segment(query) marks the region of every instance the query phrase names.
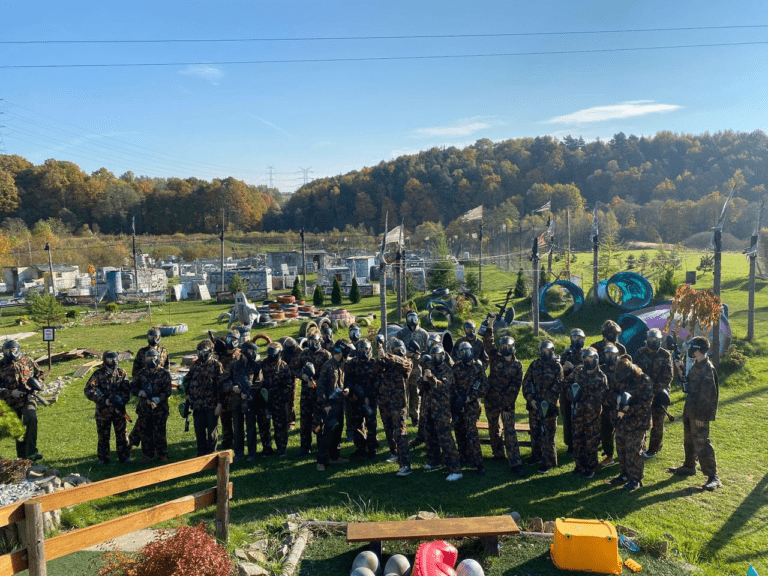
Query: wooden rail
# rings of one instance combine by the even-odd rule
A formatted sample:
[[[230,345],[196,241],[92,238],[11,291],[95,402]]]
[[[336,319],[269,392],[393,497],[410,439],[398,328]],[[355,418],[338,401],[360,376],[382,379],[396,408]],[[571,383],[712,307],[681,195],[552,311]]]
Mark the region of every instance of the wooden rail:
[[[11,576],[28,568],[30,576],[46,576],[46,561],[55,559],[91,546],[216,504],[216,538],[224,542],[228,541],[229,517],[229,502],[232,497],[233,486],[229,479],[229,467],[232,460],[232,451],[224,451],[80,486],[67,490],[63,490],[0,508],[0,526],[6,526],[23,521],[27,547],[0,557],[0,576]],[[186,496],[91,526],[61,534],[46,540],[43,531],[43,513],[157,484],[161,482],[179,478],[214,468],[217,468],[217,486]]]

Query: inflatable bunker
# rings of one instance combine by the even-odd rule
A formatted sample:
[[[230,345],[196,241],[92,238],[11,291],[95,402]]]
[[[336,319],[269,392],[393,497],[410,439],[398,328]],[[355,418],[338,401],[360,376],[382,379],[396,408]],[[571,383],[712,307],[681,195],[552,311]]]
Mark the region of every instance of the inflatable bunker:
[[[553,286],[560,286],[569,292],[574,302],[572,312],[578,312],[583,306],[585,299],[584,292],[578,285],[566,280],[557,280],[544,285],[539,291],[539,311],[543,314],[548,314],[545,303],[545,295]]]
[[[621,310],[627,312],[641,309],[649,306],[653,299],[653,288],[649,281],[644,277],[637,273],[629,271],[625,271],[615,274],[606,281],[600,281],[598,285],[598,299],[602,301],[607,301]],[[613,286],[618,289],[619,297],[618,301],[614,299],[608,287]]]

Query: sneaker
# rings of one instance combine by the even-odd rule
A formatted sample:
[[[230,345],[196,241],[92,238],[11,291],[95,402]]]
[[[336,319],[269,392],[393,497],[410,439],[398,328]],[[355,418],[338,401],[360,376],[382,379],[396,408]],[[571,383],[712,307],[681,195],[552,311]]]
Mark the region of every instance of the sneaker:
[[[481,464],[477,466],[476,470],[476,474],[479,476],[485,476],[486,474],[486,472],[484,466]]]
[[[428,464],[424,465],[423,470],[429,472],[439,470],[443,468],[443,464],[437,464],[433,465],[428,463]]]
[[[276,454],[276,453],[272,447],[265,448],[267,449],[262,450],[261,455],[263,457],[268,457]]]
[[[551,468],[545,465],[542,465],[537,471],[538,474],[546,474],[550,472],[551,470]]]
[[[344,464],[349,462],[349,460],[345,458],[339,457],[329,460],[330,465],[331,464]]]
[[[149,456],[145,455],[141,457],[140,463],[144,464],[150,462],[154,459],[154,456]]]
[[[28,457],[28,459],[34,462],[38,461],[42,459],[43,459],[43,455],[37,452]]]
[[[526,474],[524,469],[522,465],[516,465],[511,468],[512,472],[518,476],[522,478],[523,476],[524,478]]]
[[[459,472],[460,473],[453,473],[449,475],[446,477],[446,481],[451,482],[456,481],[462,478],[463,474]]]
[[[668,469],[669,472],[676,475],[685,476],[694,476],[696,473],[696,469],[683,465],[676,468],[672,468]]]
[[[655,452],[643,451],[642,455],[643,455],[644,458],[648,459],[652,458],[656,456],[656,454]]]
[[[722,483],[717,476],[710,476],[707,481],[701,488],[709,491],[713,491],[717,489],[722,487]]]
[[[536,465],[541,463],[541,459],[538,457],[531,456],[526,462],[527,465]]]
[[[599,464],[600,467],[607,467],[615,464],[615,462],[614,458],[610,456],[606,456]]]
[[[624,485],[624,489],[628,491],[633,491],[641,487],[643,482],[639,482],[635,480],[630,480]]]
[[[583,472],[582,470],[578,468],[574,468],[571,472],[573,475],[578,476],[583,474]]]
[[[395,474],[398,477],[404,477],[411,474],[412,470],[410,466],[402,466],[399,471]]]
[[[350,457],[354,458],[365,457],[366,453],[365,449],[359,448],[358,448],[350,454]]]
[[[326,468],[324,464],[317,463],[316,468],[319,471],[325,471]]]
[[[397,462],[399,458],[396,454],[390,453],[390,455],[386,460],[387,463],[395,463]]]
[[[628,481],[628,477],[623,473],[622,473],[617,476],[618,477],[613,478],[610,482],[611,485],[622,485],[626,483]]]
[[[583,472],[583,474],[584,478],[589,479],[593,478],[595,476],[595,472],[594,471],[590,471],[588,472]]]
[[[159,460],[161,463],[165,463],[169,462],[169,457],[168,455],[164,455],[160,457]]]

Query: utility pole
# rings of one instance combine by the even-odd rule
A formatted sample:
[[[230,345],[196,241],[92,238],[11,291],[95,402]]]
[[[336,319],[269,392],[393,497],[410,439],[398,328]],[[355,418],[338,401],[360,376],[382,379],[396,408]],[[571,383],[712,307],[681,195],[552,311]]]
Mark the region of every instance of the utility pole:
[[[219,292],[222,293],[224,292],[224,240],[225,218],[225,210],[226,209],[222,208],[222,219],[220,237],[220,283]]]
[[[303,281],[303,293],[306,299],[307,295],[307,279],[306,281],[307,273],[306,267],[305,244],[305,231],[303,227],[300,230],[301,243],[302,257]]]
[[[571,233],[569,211],[569,207],[566,211],[567,242],[566,263],[566,270],[568,275],[568,279],[570,282],[570,272],[571,250]]]
[[[482,275],[483,253],[483,223],[482,218],[480,222],[479,233],[479,264],[478,283],[478,287],[481,291],[482,287]]]
[[[593,237],[593,304],[597,305],[598,301],[598,262],[599,240],[599,235],[595,234]]]
[[[539,271],[538,238],[534,235],[533,242],[531,259],[533,270],[532,306],[533,327],[535,337],[539,335]]]
[[[765,197],[763,197],[758,214],[758,217],[755,232],[751,238],[750,248],[746,251],[749,259],[749,281],[748,304],[748,324],[746,340],[751,342],[754,338],[754,324],[755,298],[756,264],[759,245],[759,237],[762,225],[762,219],[765,202]]]
[[[44,250],[48,252],[49,271],[51,283],[51,292],[53,297],[57,296],[56,295],[55,285],[55,281],[52,264],[51,248],[47,241]]]
[[[272,189],[273,187],[273,172],[274,166],[270,166],[268,165],[267,167],[269,171],[269,188]]]
[[[135,214],[132,218],[132,245],[134,265],[135,283],[135,288],[137,296],[140,292],[139,283],[138,267],[137,262],[136,236],[135,219]]]
[[[308,182],[308,174],[312,172],[311,167],[311,166],[307,168],[298,167],[303,173],[303,183],[305,186]]]
[[[721,267],[722,235],[721,230],[717,229],[714,232],[714,244],[715,250],[714,254],[713,291],[719,298],[721,293]],[[715,367],[719,367],[720,353],[720,317],[718,316],[713,326],[712,353],[712,361]]]

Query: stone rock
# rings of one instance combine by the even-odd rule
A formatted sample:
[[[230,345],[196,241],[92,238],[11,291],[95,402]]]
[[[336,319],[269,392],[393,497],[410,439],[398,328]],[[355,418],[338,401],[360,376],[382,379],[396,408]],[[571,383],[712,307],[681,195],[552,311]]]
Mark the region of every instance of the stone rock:
[[[287,532],[293,533],[297,532],[299,527],[299,524],[294,522],[286,521],[283,525],[284,530],[289,531]]]
[[[255,531],[252,535],[253,538],[261,538],[265,536],[266,536],[266,532],[263,530],[257,530],[259,531]]]
[[[418,520],[427,520],[436,519],[439,517],[436,513],[428,511],[419,511],[415,518]]]
[[[280,548],[279,552],[278,553],[278,557],[281,561],[287,557],[289,555],[290,551],[290,546],[286,544],[283,544]]]
[[[74,485],[69,482],[65,482],[67,481],[63,482],[63,486],[61,486],[65,489],[70,489],[75,487],[75,485]]]
[[[269,542],[267,538],[264,538],[251,543],[248,547],[249,550],[255,550],[266,551],[268,548],[268,544]]]
[[[519,513],[515,511],[508,513],[519,527],[521,521],[521,517]]]
[[[238,566],[238,576],[269,576],[269,571],[262,567],[256,564],[248,563],[240,563]]]
[[[543,532],[543,522],[542,518],[538,517],[534,517],[529,520],[529,525],[528,529],[532,532]]]
[[[543,525],[543,530],[541,530],[545,533],[554,534],[555,532],[555,526],[556,526],[554,521],[545,521]]]
[[[253,550],[247,549],[249,550],[245,550],[246,559],[250,562],[254,563],[263,564],[267,564],[268,560],[267,556],[262,552],[258,550]]]
[[[626,536],[633,537],[637,536],[638,532],[631,528],[624,526],[620,524],[617,524],[616,527],[617,532]]]
[[[234,555],[238,560],[243,561],[247,561],[248,559],[247,555],[245,551],[241,549],[235,549],[234,551]]]

